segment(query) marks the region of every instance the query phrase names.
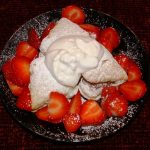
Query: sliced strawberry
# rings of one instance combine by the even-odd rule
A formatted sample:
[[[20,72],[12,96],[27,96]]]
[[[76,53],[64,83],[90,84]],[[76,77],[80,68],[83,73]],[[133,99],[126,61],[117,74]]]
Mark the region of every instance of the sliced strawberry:
[[[97,39],[98,41],[99,42],[108,50],[110,51],[108,52],[112,52],[113,50],[112,44],[110,42],[109,43],[107,39],[103,38],[99,38]]]
[[[85,30],[90,33],[94,33],[96,36],[96,38],[98,38],[100,33],[100,28],[94,25],[90,24],[82,24],[79,26]]]
[[[117,31],[115,31],[117,30],[111,27],[109,27],[101,31],[100,35],[98,39],[98,41],[102,44],[103,44],[111,53],[113,49],[117,48],[120,42],[120,37]]]
[[[30,92],[28,88],[25,88],[17,100],[16,104],[17,108],[24,110],[31,111],[32,111],[31,102],[31,97]]]
[[[63,123],[65,127],[65,128],[67,131],[68,132],[75,132],[80,128],[81,124],[81,122],[80,115],[78,114],[72,113],[74,114],[71,114],[69,113],[65,115],[63,119]]]
[[[70,105],[69,109],[66,115],[64,116],[63,121],[65,128],[67,131],[68,132],[74,132],[78,130],[81,125],[81,121],[79,113],[80,113],[82,101],[81,100],[81,95],[79,91],[77,93],[72,99],[69,105]]]
[[[128,81],[137,80],[137,79],[141,79],[142,75],[142,73],[140,69],[136,63],[133,61],[135,60],[133,60],[124,54],[121,54],[117,55],[114,57],[117,61],[127,73],[128,77]]]
[[[29,29],[28,34],[28,43],[36,49],[40,49],[39,48],[41,41],[38,35],[38,34],[34,28],[30,28],[32,29]]]
[[[69,113],[73,113],[71,114],[75,113],[79,114],[80,113],[82,101],[81,100],[81,95],[79,91],[77,93],[72,99],[70,103]]]
[[[16,56],[22,56],[26,57],[32,61],[38,54],[38,50],[31,46],[26,42],[25,41],[21,41],[17,46],[16,51]]]
[[[143,97],[145,94],[147,90],[147,88],[145,82],[139,79],[139,80],[128,81],[120,85],[119,88],[120,91],[128,101],[135,101]]]
[[[136,63],[131,60],[130,61],[129,66],[127,71],[128,77],[128,81],[133,81],[134,80],[141,79],[142,75],[142,73],[140,69]]]
[[[50,22],[47,27],[43,30],[41,38],[41,41],[48,35],[51,29],[53,29],[56,24],[55,22]]]
[[[80,114],[82,125],[94,125],[99,124],[103,122],[105,118],[105,114],[104,112],[97,102],[93,100],[88,100],[84,103],[82,104],[84,105],[82,105]]]
[[[42,108],[37,111],[36,111],[35,115],[36,115],[38,119],[45,121],[48,121],[49,122],[49,115],[48,106],[46,106]],[[51,120],[50,122],[56,124],[61,122],[63,120]]]
[[[37,111],[36,111],[35,115],[36,115],[38,119],[45,121],[48,121],[49,120],[49,116],[48,107],[46,106],[42,108]]]
[[[12,93],[16,96],[22,95],[20,94],[22,93],[24,88],[18,86],[11,82],[12,81],[6,80],[9,87]]]
[[[28,59],[25,57],[14,57],[12,60],[12,69],[14,73],[15,78],[15,82],[14,83],[19,86],[27,86],[29,84],[30,78],[30,72],[29,67],[30,69],[30,63],[29,59]]]
[[[101,106],[102,104],[102,107],[105,111],[107,115],[107,116],[111,117],[109,116],[117,116],[121,117],[125,115],[127,113],[128,107],[128,103],[127,101],[122,95],[118,94],[113,94],[109,95],[106,99],[107,100],[102,101]]]
[[[121,67],[126,71],[127,71],[129,66],[130,58],[124,54],[120,54],[115,56],[114,57],[118,63],[118,65],[119,63]]]
[[[69,103],[67,99],[64,95],[57,92],[52,92],[51,91],[50,96],[49,100],[50,98],[48,105],[49,117],[49,121],[52,122],[56,120],[62,120],[62,119],[68,110],[69,106]]]
[[[72,5],[65,7],[62,11],[62,17],[64,17],[70,20],[75,23],[80,24],[84,23],[85,19],[85,15],[83,11],[80,7],[73,5]]]
[[[14,74],[12,68],[12,60],[8,60],[2,67],[2,71],[4,75],[5,79],[9,80],[13,82],[15,79],[14,78]]]
[[[118,92],[118,90],[116,86],[106,86],[104,87],[103,87],[102,91],[101,96],[104,98],[110,95]]]

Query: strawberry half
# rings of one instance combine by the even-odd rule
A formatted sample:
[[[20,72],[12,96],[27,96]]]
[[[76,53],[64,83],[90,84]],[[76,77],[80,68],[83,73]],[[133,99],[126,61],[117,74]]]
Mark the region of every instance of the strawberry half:
[[[80,7],[73,5],[69,5],[71,6],[66,6],[68,7],[63,8],[62,13],[62,17],[64,17],[70,20],[75,23],[80,24],[84,23],[85,19],[85,15],[83,11]]]
[[[49,120],[49,116],[48,107],[46,106],[42,108],[37,111],[36,111],[35,115],[36,115],[38,119],[45,121],[48,121]]]
[[[20,93],[22,93],[24,88],[18,86],[11,82],[12,81],[6,80],[8,85],[10,89],[13,94],[13,95],[18,96],[22,94]]]
[[[112,116],[116,116],[121,117],[125,115],[127,113],[128,109],[128,103],[127,101],[122,95],[114,93],[114,94],[109,95],[106,99],[107,100],[103,100],[101,104],[103,109],[104,109],[107,115],[107,116],[111,117]]]
[[[80,115],[75,113],[71,114],[72,113],[69,113],[65,115],[63,119],[63,123],[65,127],[65,128],[67,131],[68,132],[75,132],[80,128],[81,124],[81,122]]]
[[[49,23],[47,27],[43,30],[41,38],[41,41],[48,35],[51,30],[52,29],[53,29],[56,24],[55,22],[50,22],[52,23]]]
[[[28,60],[29,58],[31,62],[38,54],[38,50],[33,47],[26,42],[25,41],[21,41],[17,46],[16,51],[16,56],[23,56],[28,58]]]
[[[99,124],[103,122],[105,118],[105,113],[96,101],[92,100],[88,100],[84,103],[82,104],[84,105],[82,105],[80,114],[82,125],[95,125]]]
[[[139,67],[134,61],[130,60],[129,65],[127,72],[128,77],[128,81],[131,81],[141,79],[142,75],[142,73]]]
[[[69,105],[70,105],[69,109],[66,115],[64,116],[63,121],[65,128],[67,131],[68,132],[74,132],[78,130],[81,125],[81,121],[79,113],[80,113],[82,101],[81,100],[81,95],[79,91],[77,93],[72,99]]]
[[[100,35],[98,39],[99,42],[103,45],[104,45],[111,53],[113,49],[117,48],[120,42],[120,37],[117,31],[115,31],[117,30],[111,27],[109,27],[101,31]]]
[[[107,86],[103,87],[101,95],[103,99],[104,98],[108,96],[117,92],[118,92],[118,91],[117,87],[113,86]]]
[[[48,106],[49,117],[49,121],[52,122],[56,121],[57,120],[61,120],[61,122],[64,116],[68,110],[69,106],[69,103],[67,99],[64,95],[57,92],[51,92],[50,94]]]
[[[100,33],[100,28],[94,25],[90,24],[81,24],[80,27],[90,33],[94,33],[96,36],[96,38],[98,38]]]
[[[41,43],[41,41],[35,29],[34,28],[30,28],[32,29],[29,29],[28,34],[28,43],[36,49],[39,49],[39,47]]]
[[[14,57],[12,60],[12,69],[14,73],[15,78],[15,82],[13,82],[17,85],[22,87],[23,85],[23,87],[28,85],[30,80],[30,72],[29,67],[30,69],[30,60],[25,57]]]
[[[24,110],[31,111],[32,111],[31,102],[31,97],[30,92],[28,88],[25,88],[17,100],[16,104],[17,108]]]
[[[81,100],[81,95],[79,91],[77,93],[72,99],[70,103],[70,107],[68,112],[73,114],[74,113],[80,114],[78,113],[80,113],[82,101]]]
[[[15,78],[14,80],[14,74],[12,68],[12,60],[8,60],[2,67],[2,71],[4,75],[5,79],[6,79],[10,81],[14,82]]]
[[[35,114],[38,119],[49,122],[49,116],[48,106],[46,106],[42,108],[37,111],[36,112]],[[63,120],[51,120],[50,122],[56,124],[61,122]]]
[[[120,66],[127,72],[129,66],[130,58],[124,54],[120,54],[115,56],[114,57]]]
[[[120,91],[128,101],[136,101],[144,96],[147,90],[147,88],[145,82],[139,79],[139,80],[128,81],[120,85],[119,88]]]

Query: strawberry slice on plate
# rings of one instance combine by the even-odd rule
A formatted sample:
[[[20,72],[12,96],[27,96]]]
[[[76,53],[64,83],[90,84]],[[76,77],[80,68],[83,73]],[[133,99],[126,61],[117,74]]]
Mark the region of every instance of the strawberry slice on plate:
[[[80,116],[81,118],[82,125],[95,125],[100,124],[104,121],[105,117],[105,113],[96,101],[92,100],[86,100],[88,101],[84,102],[81,108]]]
[[[110,95],[118,92],[118,90],[116,86],[106,86],[104,87],[103,87],[101,95],[102,98],[104,98]]]
[[[36,49],[40,49],[39,48],[41,41],[38,35],[38,34],[34,28],[30,28],[32,29],[29,29],[28,34],[28,43]]]
[[[142,75],[142,73],[139,67],[134,61],[130,60],[129,65],[127,72],[128,76],[128,81],[131,81],[141,79]]]
[[[32,111],[31,102],[31,97],[30,92],[28,88],[25,88],[21,94],[18,98],[16,102],[16,104],[17,108],[28,111]]]
[[[21,41],[17,46],[16,51],[16,56],[23,56],[28,58],[28,60],[29,58],[31,62],[38,54],[38,50],[33,47],[26,42],[25,41]]]
[[[90,24],[81,24],[80,27],[90,33],[92,33],[96,35],[96,38],[98,38],[100,33],[100,28],[94,25]]]
[[[69,113],[65,115],[63,119],[63,123],[65,127],[65,128],[67,131],[68,132],[75,132],[80,128],[81,124],[81,122],[80,115],[75,113],[71,114],[72,113]]]
[[[35,115],[36,115],[38,119],[45,121],[48,121],[49,120],[49,116],[48,107],[46,106],[42,108],[37,111],[36,111]]]
[[[140,79],[138,80],[128,81],[120,85],[119,88],[120,91],[128,101],[136,101],[144,96],[147,90],[147,88],[145,82]]]
[[[111,53],[113,49],[117,48],[120,42],[120,37],[117,31],[115,31],[117,30],[111,27],[109,27],[103,30],[102,29],[99,37],[98,40],[101,44],[103,44]]]
[[[24,88],[20,87],[21,86],[16,85],[12,82],[8,80],[6,80],[7,83],[10,89],[13,94],[13,95],[18,96],[22,94],[20,93],[22,93]]]
[[[103,109],[104,109],[107,115],[107,116],[111,117],[112,116],[116,116],[121,117],[125,115],[127,113],[128,109],[128,103],[126,99],[121,95],[119,93],[115,93],[110,95],[104,100],[103,100],[101,104]]]
[[[127,72],[129,65],[130,59],[127,55],[123,54],[119,54],[119,55],[114,56],[115,59],[122,68]]]
[[[81,99],[81,95],[79,91],[77,93],[72,99],[69,105],[70,105],[69,109],[67,113],[63,118],[63,123],[67,132],[74,132],[78,130],[81,125],[81,119],[79,114],[81,109],[82,102]]]
[[[8,60],[2,67],[2,71],[4,75],[5,79],[6,79],[13,82],[14,80],[14,73],[12,69],[12,60]]]
[[[12,60],[12,69],[14,73],[15,79],[14,85],[15,84],[22,87],[23,86],[27,86],[29,84],[30,78],[30,69],[29,71],[30,65],[30,60],[25,57],[14,57]]]
[[[49,122],[49,116],[48,106],[46,106],[42,108],[38,110],[37,110],[35,114],[37,118],[43,121],[45,121]],[[63,120],[52,120],[54,121],[51,120],[50,122],[56,124],[61,122]]]
[[[64,116],[67,112],[69,108],[69,103],[67,99],[63,94],[56,92],[51,92],[50,94],[48,106],[49,117],[49,121],[52,122],[56,120],[61,120],[61,122]]]
[[[51,30],[52,29],[53,29],[56,24],[55,22],[50,22],[47,27],[43,30],[41,38],[41,41],[48,35]]]
[[[75,23],[80,24],[84,23],[85,19],[85,15],[83,11],[80,7],[73,5],[69,5],[71,6],[66,6],[68,7],[63,8],[62,13],[62,17],[64,17],[70,20]]]
[[[68,112],[74,114],[72,113],[76,113],[79,114],[81,109],[82,102],[81,99],[81,95],[79,91],[77,93],[72,99],[70,103],[70,107]]]

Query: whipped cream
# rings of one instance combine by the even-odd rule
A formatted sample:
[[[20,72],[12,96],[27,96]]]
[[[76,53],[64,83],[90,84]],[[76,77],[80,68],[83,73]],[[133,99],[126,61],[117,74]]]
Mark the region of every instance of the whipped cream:
[[[93,69],[97,67],[99,62],[102,57],[104,52],[101,48],[99,43],[94,39],[90,37],[85,36],[81,36],[75,35],[77,36],[65,36],[56,40],[49,47],[45,55],[45,63],[47,67],[56,80],[61,84],[66,86],[75,87],[78,83],[81,77],[81,74],[89,70]]]

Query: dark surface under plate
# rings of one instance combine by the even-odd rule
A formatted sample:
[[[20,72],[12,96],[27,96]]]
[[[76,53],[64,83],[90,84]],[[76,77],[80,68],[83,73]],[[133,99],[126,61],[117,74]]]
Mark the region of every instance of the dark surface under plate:
[[[37,119],[34,114],[29,112],[18,110],[15,105],[16,99],[11,93],[3,77],[2,72],[0,75],[0,80],[1,84],[0,85],[1,93],[0,95],[4,105],[8,111],[13,117],[18,122],[26,128],[35,133],[44,137],[58,141],[75,142],[79,142],[88,141],[101,138],[110,135],[115,132],[127,125],[130,120],[135,117],[138,112],[141,108],[143,104],[144,98],[135,103],[131,103],[128,109],[128,112],[126,116],[122,118],[114,117],[109,118],[101,125],[95,126],[83,127],[76,133],[67,133],[64,128],[62,124],[57,125],[44,122]],[[91,23],[103,28],[111,26],[115,28],[119,31],[121,38],[121,42],[118,48],[114,50],[113,54],[124,53],[135,60],[141,68],[143,73],[144,80],[148,84],[149,68],[147,59],[143,48],[138,39],[134,34],[134,33],[127,28],[119,22],[110,16],[101,12],[96,11],[91,9],[84,9],[85,13],[87,14],[86,23]],[[56,10],[47,12],[36,17],[30,20],[18,29],[9,40],[5,46],[3,51],[1,53],[1,57],[2,61],[0,67],[1,67],[4,62],[15,54],[15,48],[19,41],[26,40],[27,38],[27,31],[32,27],[36,28],[36,29],[40,35],[44,28],[47,26],[48,22],[55,21],[60,19],[61,10]]]

